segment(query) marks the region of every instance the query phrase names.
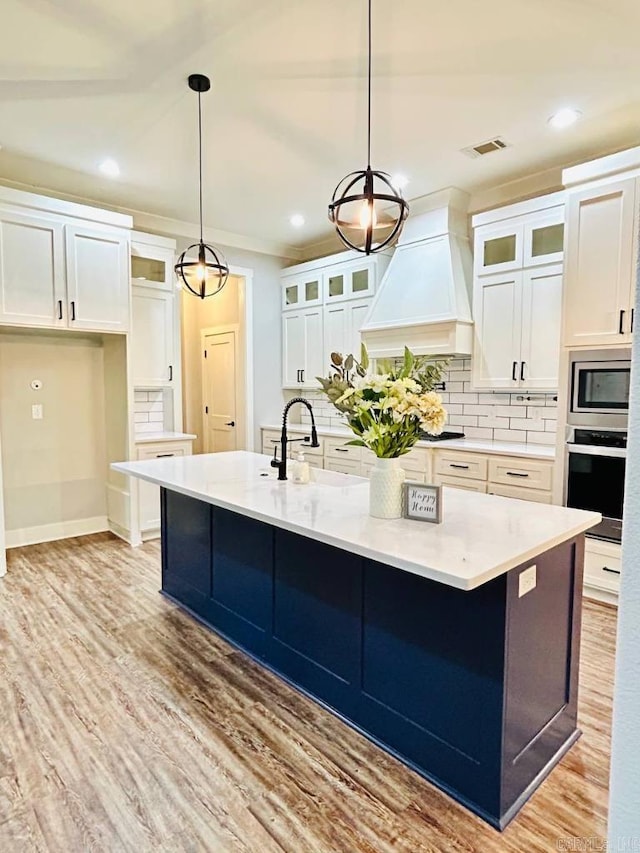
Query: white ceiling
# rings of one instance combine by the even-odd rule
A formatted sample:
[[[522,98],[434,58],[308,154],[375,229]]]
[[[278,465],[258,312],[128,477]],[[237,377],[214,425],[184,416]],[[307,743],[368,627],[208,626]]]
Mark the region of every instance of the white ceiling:
[[[210,227],[294,245],[314,242],[330,232],[325,209],[337,181],[347,172],[365,166],[366,0],[109,0],[1,0],[0,63],[0,177],[195,223],[197,218],[196,95],[187,89],[186,76],[194,71],[211,75],[214,89],[203,97],[205,136],[205,220]],[[640,143],[640,4],[635,0],[374,0],[374,48],[373,167],[410,176],[409,199],[452,185],[475,192],[535,172]],[[500,134],[514,147],[476,160],[465,157],[459,149]],[[558,106],[579,107],[584,119],[567,131],[553,131],[545,122]],[[119,161],[122,176],[113,182],[96,169],[107,155]],[[293,212],[303,212],[308,224],[297,232],[288,223]]]

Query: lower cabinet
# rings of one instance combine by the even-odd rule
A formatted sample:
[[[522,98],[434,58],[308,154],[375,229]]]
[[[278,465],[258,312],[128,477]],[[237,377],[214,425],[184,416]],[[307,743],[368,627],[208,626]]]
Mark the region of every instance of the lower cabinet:
[[[161,513],[160,504],[160,490],[158,486],[142,480],[138,480],[138,517],[141,535],[143,539],[157,538],[160,534]],[[139,460],[192,455],[192,440],[176,440],[175,441],[149,442],[140,443],[136,445],[136,459]]]
[[[610,603],[617,603],[620,585],[621,565],[621,548],[619,544],[587,537],[585,545],[584,587],[586,596]]]

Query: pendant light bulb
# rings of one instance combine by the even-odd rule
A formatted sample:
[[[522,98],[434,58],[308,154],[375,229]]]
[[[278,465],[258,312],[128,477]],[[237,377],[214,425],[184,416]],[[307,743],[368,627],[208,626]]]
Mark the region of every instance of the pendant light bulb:
[[[190,246],[180,255],[174,269],[180,283],[186,290],[202,299],[220,292],[228,280],[229,269],[220,251],[205,243],[203,237],[202,145],[202,127],[201,94],[210,90],[210,80],[205,75],[193,74],[188,77],[189,88],[198,93],[198,139],[199,161],[199,196],[200,238],[199,242]],[[191,250],[196,250],[197,259],[188,257]]]
[[[409,212],[409,206],[402,196],[402,192],[388,173],[371,169],[371,103],[372,59],[372,0],[368,0],[368,106],[367,129],[367,169],[352,172],[340,181],[335,189],[328,207],[328,216],[342,242],[349,248],[369,255],[391,246],[397,241]]]

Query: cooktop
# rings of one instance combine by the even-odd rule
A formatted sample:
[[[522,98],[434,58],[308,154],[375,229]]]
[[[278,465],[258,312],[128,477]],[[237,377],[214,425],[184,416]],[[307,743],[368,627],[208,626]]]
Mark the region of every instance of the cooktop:
[[[438,435],[431,435],[425,432],[421,433],[422,440],[433,441],[441,441],[455,439],[460,439],[465,437],[465,434],[462,432],[450,432],[444,431]]]

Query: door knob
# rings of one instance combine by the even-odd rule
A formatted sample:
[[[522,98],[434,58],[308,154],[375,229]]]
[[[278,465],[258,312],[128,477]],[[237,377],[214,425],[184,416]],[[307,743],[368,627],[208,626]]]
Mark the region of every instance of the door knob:
[[[235,421],[232,421],[225,424],[226,425],[231,427],[235,427]]]

